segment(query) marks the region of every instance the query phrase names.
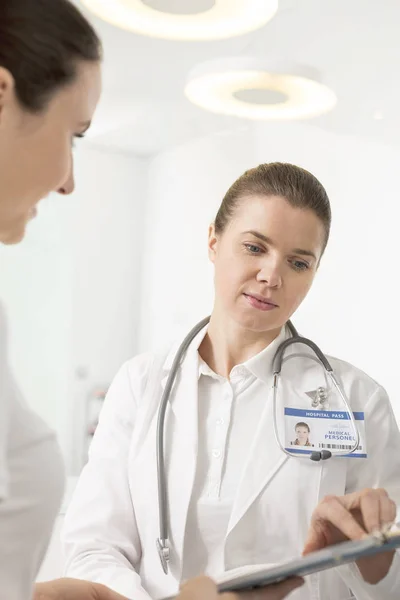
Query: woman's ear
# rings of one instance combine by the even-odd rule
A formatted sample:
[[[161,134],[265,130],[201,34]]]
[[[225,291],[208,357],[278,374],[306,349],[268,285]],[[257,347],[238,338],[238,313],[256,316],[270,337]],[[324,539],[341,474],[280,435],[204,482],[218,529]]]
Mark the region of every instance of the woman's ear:
[[[210,261],[214,263],[217,251],[217,247],[218,241],[217,235],[215,231],[215,224],[213,223],[209,226],[208,235],[208,254]]]
[[[10,72],[6,69],[0,66],[0,125],[4,113],[4,109],[7,104],[13,99],[14,93],[14,79]]]

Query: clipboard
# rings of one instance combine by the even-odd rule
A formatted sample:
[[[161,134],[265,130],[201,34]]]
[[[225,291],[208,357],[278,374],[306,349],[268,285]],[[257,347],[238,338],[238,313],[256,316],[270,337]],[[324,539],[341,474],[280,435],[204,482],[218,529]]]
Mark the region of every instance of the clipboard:
[[[302,577],[328,569],[354,562],[364,557],[371,556],[384,552],[392,551],[400,547],[400,530],[385,534],[379,533],[371,535],[360,541],[347,541],[315,552],[303,557],[272,567],[264,568],[260,565],[260,570],[238,575],[224,581],[218,585],[219,592],[235,592],[264,587],[270,584],[278,583],[290,577],[298,576]]]
[[[217,586],[219,592],[236,592],[255,589],[278,583],[296,575],[301,577],[354,562],[361,558],[376,555],[380,553],[395,550],[400,547],[400,528],[388,533],[378,533],[371,535],[360,541],[347,541],[281,564],[276,566],[249,566],[247,574],[242,572],[229,578],[229,573],[226,574],[228,578],[224,578]],[[163,600],[173,600],[177,596],[172,596]]]

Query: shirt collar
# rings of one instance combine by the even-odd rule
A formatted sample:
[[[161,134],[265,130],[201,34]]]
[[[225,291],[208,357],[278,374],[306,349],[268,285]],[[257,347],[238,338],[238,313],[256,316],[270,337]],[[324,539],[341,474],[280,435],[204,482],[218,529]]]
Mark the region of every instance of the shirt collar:
[[[265,383],[269,385],[271,381],[273,366],[273,360],[280,344],[286,339],[290,337],[290,333],[286,327],[283,327],[277,337],[265,348],[260,352],[243,363],[244,366],[256,377]]]
[[[234,369],[239,369],[243,370],[243,366],[247,370],[249,374],[254,376],[269,385],[271,381],[273,366],[273,362],[277,349],[282,342],[290,336],[288,328],[284,326],[276,338],[265,348],[257,354],[246,361],[235,366]],[[214,378],[220,378],[207,364],[198,354],[199,365],[198,378],[202,375],[210,376]],[[201,343],[206,332],[204,332],[198,345],[197,350]]]
[[[288,328],[284,326],[275,340],[259,353],[237,366],[243,366],[256,377],[268,385],[271,381],[274,356],[280,344],[291,335]],[[199,367],[198,370],[198,378],[202,375],[216,376],[207,364],[201,358],[197,352],[208,330],[208,324],[195,337],[189,346],[187,354],[193,359],[197,358]],[[170,370],[174,358],[178,350],[179,344],[175,344],[168,356],[164,364],[164,370]]]

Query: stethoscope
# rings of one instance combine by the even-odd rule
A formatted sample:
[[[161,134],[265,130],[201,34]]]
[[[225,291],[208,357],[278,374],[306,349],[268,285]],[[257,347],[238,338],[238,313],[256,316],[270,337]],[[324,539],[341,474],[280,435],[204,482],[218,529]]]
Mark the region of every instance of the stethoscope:
[[[157,465],[160,535],[156,542],[160,560],[164,573],[168,575],[168,565],[170,558],[170,548],[168,544],[168,504],[166,474],[164,456],[164,426],[166,409],[178,370],[192,341],[209,322],[211,317],[207,317],[197,324],[187,335],[181,344],[174,359],[162,396],[159,409],[157,428]],[[328,450],[314,451],[304,455],[296,455],[285,448],[278,435],[277,411],[277,398],[278,386],[281,375],[284,354],[288,347],[294,344],[302,344],[308,346],[313,352],[326,371],[343,401],[352,424],[355,435],[355,441],[350,449],[334,451],[334,456],[344,456],[352,453],[359,447],[359,432],[355,422],[354,416],[342,387],[335,375],[329,362],[323,353],[315,343],[308,339],[300,336],[292,323],[288,321],[287,325],[292,337],[282,342],[277,349],[273,361],[273,398],[274,432],[276,440],[282,451],[289,456],[298,458],[309,457],[314,461],[326,460],[332,457],[332,452]],[[312,407],[316,409],[325,410],[328,397],[327,390],[323,387],[319,387],[312,401]]]

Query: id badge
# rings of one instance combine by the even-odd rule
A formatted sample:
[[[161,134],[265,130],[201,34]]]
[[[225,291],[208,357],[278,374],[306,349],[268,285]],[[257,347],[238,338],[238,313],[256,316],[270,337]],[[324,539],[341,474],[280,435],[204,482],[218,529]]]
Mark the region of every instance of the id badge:
[[[294,454],[310,454],[314,451],[329,450],[334,457],[338,452],[350,451],[357,439],[353,424],[348,413],[344,411],[336,411],[309,409],[298,409],[286,407],[284,411],[285,425],[285,449]],[[367,458],[364,412],[353,412],[355,424],[359,433],[359,444],[354,452],[340,455],[340,457],[351,458]]]

